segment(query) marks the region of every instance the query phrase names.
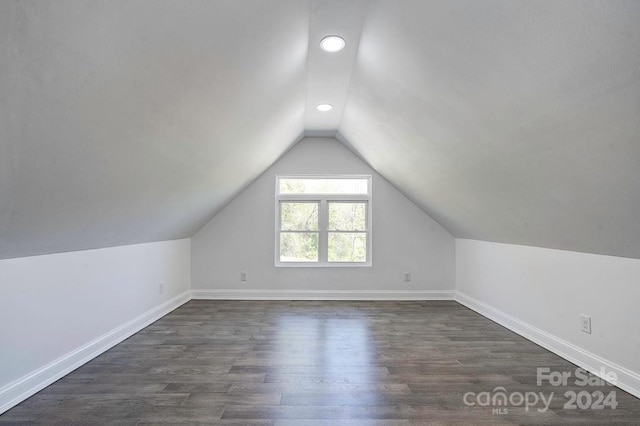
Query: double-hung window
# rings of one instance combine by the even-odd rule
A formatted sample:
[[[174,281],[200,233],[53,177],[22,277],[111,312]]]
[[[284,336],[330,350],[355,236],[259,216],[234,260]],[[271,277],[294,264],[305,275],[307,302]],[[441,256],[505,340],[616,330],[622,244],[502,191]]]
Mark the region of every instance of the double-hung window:
[[[311,176],[303,175],[289,176],[277,175],[276,180],[276,229],[275,266],[371,266],[371,175],[343,175]]]

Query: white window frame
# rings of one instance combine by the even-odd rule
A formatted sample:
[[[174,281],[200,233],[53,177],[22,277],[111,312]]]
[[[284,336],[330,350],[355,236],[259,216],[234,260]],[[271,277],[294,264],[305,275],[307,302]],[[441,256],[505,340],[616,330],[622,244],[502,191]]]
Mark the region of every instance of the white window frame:
[[[275,186],[275,267],[372,267],[372,175],[335,174],[317,175],[291,175],[276,175]],[[330,232],[328,228],[328,206],[329,202],[361,202],[366,203],[366,225],[365,229],[366,235],[366,262],[328,262],[328,236]],[[318,202],[318,251],[318,262],[280,262],[281,208],[281,202]],[[367,179],[367,194],[280,194],[280,179]]]

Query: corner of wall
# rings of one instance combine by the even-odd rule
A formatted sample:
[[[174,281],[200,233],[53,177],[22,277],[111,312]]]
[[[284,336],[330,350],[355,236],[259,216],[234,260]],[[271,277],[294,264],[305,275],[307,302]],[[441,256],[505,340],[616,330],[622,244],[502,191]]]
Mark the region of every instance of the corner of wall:
[[[584,335],[578,329],[578,312],[597,312],[600,326],[609,329],[623,328],[637,317],[637,310],[633,305],[625,309],[603,300],[621,298],[619,291],[626,292],[624,299],[638,300],[637,278],[640,273],[640,260],[620,258],[523,246],[456,239],[456,301],[497,323],[602,378],[604,372],[613,372],[617,377],[617,386],[640,399],[640,373],[622,363],[633,364],[633,345],[622,329],[615,333]],[[598,284],[598,277],[608,277],[608,291],[604,295]],[[568,316],[568,325],[558,319]],[[574,297],[562,297],[566,294]]]

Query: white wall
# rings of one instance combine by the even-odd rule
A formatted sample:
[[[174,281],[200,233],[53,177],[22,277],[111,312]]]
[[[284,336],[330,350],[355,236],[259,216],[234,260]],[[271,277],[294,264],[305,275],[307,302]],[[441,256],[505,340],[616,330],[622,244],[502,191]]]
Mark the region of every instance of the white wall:
[[[335,139],[319,138],[307,138],[300,142],[262,175],[198,232],[192,239],[192,286],[196,297],[204,295],[238,297],[245,291],[253,297],[274,295],[315,294],[330,297],[338,292],[353,291],[344,297],[361,295],[369,298],[394,294],[399,297],[437,290],[453,291],[455,266],[454,237]],[[274,267],[275,185],[276,174],[327,174],[332,173],[355,174],[371,174],[373,178],[372,218],[373,222],[373,266],[350,268],[278,268]],[[403,271],[412,273],[412,281],[407,283],[403,281]],[[240,282],[240,271],[248,271],[248,282]]]
[[[598,368],[603,367],[616,370],[624,387],[640,396],[640,260],[531,247],[467,240],[456,240],[456,284],[461,302],[516,329],[563,354],[575,362]],[[580,331],[579,314],[589,315],[592,319],[592,335]]]
[[[4,260],[0,260],[0,413],[9,408],[16,399],[49,382],[90,355],[123,337],[129,332],[164,313],[189,298],[190,278],[190,240],[180,240]],[[160,281],[165,283],[165,293],[159,294]]]

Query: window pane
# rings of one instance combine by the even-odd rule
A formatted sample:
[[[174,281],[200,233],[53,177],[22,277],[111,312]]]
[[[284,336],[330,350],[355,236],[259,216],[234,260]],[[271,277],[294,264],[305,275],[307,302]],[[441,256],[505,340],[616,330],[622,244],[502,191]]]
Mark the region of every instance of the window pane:
[[[328,258],[329,262],[366,262],[366,233],[336,233],[330,232],[328,235]]]
[[[281,178],[279,181],[279,194],[368,194],[368,179],[362,179],[358,178],[350,179],[324,179],[302,178]]]
[[[366,213],[367,207],[366,203],[332,202],[328,204],[329,216],[329,230],[356,231],[366,231]]]
[[[318,262],[318,232],[282,232],[280,235],[280,262]]]
[[[314,231],[318,231],[318,203],[312,202],[281,202],[281,230]]]

